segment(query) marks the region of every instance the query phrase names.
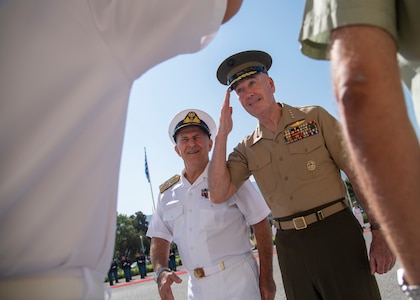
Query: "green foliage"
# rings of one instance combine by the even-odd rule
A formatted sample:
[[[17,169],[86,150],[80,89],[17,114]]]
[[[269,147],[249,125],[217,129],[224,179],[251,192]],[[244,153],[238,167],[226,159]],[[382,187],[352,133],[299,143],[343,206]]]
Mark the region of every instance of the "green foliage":
[[[355,193],[352,185],[348,178],[345,178],[344,182],[345,182],[349,195],[351,199],[352,200],[356,198],[356,194]]]
[[[140,211],[129,217],[123,214],[117,214],[116,233],[116,238],[114,252],[114,258],[120,261],[122,255],[128,256],[132,262],[136,261],[135,260],[136,254],[139,252],[144,251],[145,255],[149,255],[150,247],[150,239],[146,235],[147,230],[149,225],[144,214]]]

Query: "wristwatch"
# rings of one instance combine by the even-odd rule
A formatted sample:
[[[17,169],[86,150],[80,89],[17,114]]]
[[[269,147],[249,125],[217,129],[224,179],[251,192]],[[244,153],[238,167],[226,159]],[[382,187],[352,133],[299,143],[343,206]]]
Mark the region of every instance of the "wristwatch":
[[[397,272],[398,279],[398,283],[400,287],[404,294],[409,298],[406,299],[411,300],[420,300],[420,286],[416,285],[409,285],[405,282],[404,275],[404,270],[402,269],[398,269]]]
[[[161,273],[165,271],[172,272],[170,271],[172,270],[167,267],[163,267],[159,269],[158,270],[154,275],[154,279],[156,283],[158,283],[158,279]]]

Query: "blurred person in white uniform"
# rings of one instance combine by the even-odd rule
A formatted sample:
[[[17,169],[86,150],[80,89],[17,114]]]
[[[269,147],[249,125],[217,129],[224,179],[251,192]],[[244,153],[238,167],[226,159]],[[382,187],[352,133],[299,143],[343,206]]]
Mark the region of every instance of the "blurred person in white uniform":
[[[114,249],[119,168],[129,94],[133,81],[155,65],[179,54],[196,52],[205,47],[218,30],[220,25],[230,19],[240,7],[242,0],[155,0],[151,1],[43,0],[37,1],[5,0],[0,2],[0,73],[0,170],[0,289],[4,299],[104,299],[103,283]]]
[[[207,113],[196,109],[188,109],[182,111],[175,116],[169,126],[169,134],[177,154],[183,159],[185,168],[180,175],[175,175],[160,186],[160,193],[157,209],[152,218],[147,234],[151,239],[151,258],[161,299],[173,299],[171,284],[183,281],[167,267],[170,242],[177,244],[181,260],[189,275],[188,292],[188,299],[274,299],[276,288],[273,278],[272,259],[273,244],[271,229],[267,217],[270,211],[262,197],[249,180],[224,204],[212,204],[209,198],[208,175],[209,152],[211,151],[216,128],[215,122]],[[258,247],[260,269],[251,250],[253,246],[250,242],[250,224],[253,228]]]

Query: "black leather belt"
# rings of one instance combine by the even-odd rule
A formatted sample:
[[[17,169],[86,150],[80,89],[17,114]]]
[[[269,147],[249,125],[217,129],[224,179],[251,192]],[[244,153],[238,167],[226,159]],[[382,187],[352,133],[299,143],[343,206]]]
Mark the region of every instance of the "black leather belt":
[[[326,218],[330,216],[347,208],[347,207],[343,201],[344,197],[334,201],[307,211],[303,212],[299,214],[286,217],[278,218],[274,218],[274,224],[277,229],[286,230],[290,230],[292,229],[299,230],[307,228],[309,225]]]

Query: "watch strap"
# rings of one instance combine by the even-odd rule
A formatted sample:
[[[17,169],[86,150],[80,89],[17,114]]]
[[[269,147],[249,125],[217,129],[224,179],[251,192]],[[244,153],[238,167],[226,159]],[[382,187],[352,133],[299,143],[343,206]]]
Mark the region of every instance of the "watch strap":
[[[156,271],[154,275],[154,279],[157,284],[158,280],[158,279],[161,273],[165,271],[172,272],[172,270],[167,267],[162,267]]]
[[[411,300],[420,300],[420,286],[416,285],[408,285],[404,278],[404,270],[402,269],[398,269],[397,273],[398,279],[398,283],[400,287],[404,294],[409,298],[406,299]]]

